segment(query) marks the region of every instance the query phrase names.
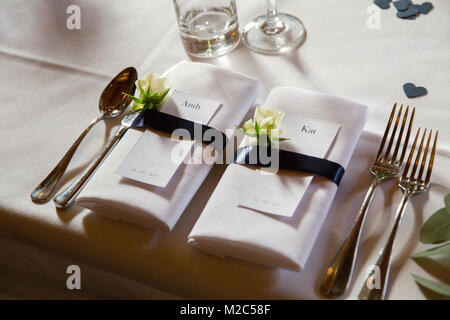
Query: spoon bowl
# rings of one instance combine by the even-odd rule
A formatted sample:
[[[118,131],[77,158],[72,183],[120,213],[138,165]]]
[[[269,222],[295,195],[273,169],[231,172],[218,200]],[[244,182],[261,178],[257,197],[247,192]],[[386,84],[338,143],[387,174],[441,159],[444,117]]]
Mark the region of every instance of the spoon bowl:
[[[105,87],[100,97],[99,102],[99,109],[101,113],[107,118],[115,117],[123,113],[131,101],[131,98],[122,93],[126,93],[130,94],[134,93],[136,87],[135,82],[137,79],[137,73],[136,69],[132,67],[128,67],[120,72],[116,77],[112,79],[110,83]]]

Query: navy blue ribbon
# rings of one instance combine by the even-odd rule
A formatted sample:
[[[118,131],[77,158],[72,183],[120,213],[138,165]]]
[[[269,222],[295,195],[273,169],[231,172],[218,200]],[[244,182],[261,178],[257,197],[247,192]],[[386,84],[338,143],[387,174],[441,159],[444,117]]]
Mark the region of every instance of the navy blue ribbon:
[[[261,159],[260,155],[265,155],[269,160],[274,152],[278,152],[278,168],[321,175],[331,180],[338,186],[346,170],[342,166],[335,162],[324,159],[283,150],[278,150],[273,148],[260,146],[248,146],[238,149],[234,156],[234,163],[238,164],[255,165],[265,167],[271,167],[271,162],[266,163]],[[214,142],[216,136],[222,136],[222,149],[217,151],[225,149],[228,139],[225,134],[212,127],[153,110],[147,110],[140,114],[134,122],[133,127],[153,129],[162,131],[171,134],[177,129],[184,129],[189,132],[190,137],[208,145]],[[205,138],[205,132],[212,129],[213,135],[208,134],[210,139]],[[201,137],[196,133],[201,130]]]
[[[134,122],[133,127],[153,129],[162,131],[171,134],[177,129],[184,129],[188,131],[190,135],[190,137],[208,145],[214,142],[216,136],[222,136],[222,145],[220,151],[225,149],[228,139],[225,134],[216,129],[209,126],[174,116],[161,112],[153,110],[146,110],[140,114]],[[205,135],[206,130],[207,131],[215,133],[211,135]],[[197,137],[199,130],[201,130],[201,136]],[[208,136],[212,137],[208,140],[206,137]]]
[[[263,146],[248,146],[241,148],[239,148],[235,154],[234,162],[238,164],[255,165],[263,167],[270,167],[272,163],[270,161],[266,162],[264,161],[273,157],[273,153],[278,153],[278,168],[283,169],[316,174],[320,175],[329,179],[337,185],[339,185],[346,170],[339,164],[329,160],[284,150],[280,150]],[[263,156],[264,159],[260,158]]]

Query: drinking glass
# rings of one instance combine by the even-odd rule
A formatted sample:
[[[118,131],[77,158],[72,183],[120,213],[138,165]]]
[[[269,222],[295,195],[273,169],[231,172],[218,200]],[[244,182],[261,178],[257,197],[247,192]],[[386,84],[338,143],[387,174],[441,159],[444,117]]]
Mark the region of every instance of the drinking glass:
[[[278,54],[290,51],[298,46],[303,41],[306,31],[302,22],[297,18],[291,15],[277,12],[277,5],[276,0],[266,0],[267,4],[267,14],[256,18],[248,23],[243,30],[243,41],[250,49],[260,53],[271,54]]]
[[[181,38],[185,49],[188,54],[198,57],[210,58],[224,55],[236,47],[240,39],[238,28],[238,21],[235,0],[173,0],[174,5]]]

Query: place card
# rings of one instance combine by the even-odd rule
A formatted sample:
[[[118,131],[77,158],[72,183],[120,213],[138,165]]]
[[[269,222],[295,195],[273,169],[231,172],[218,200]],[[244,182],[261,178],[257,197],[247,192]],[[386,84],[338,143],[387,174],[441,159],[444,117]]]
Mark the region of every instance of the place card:
[[[147,129],[123,160],[115,174],[148,184],[160,187],[165,187],[169,182],[183,161],[190,152],[195,142],[194,140],[172,140],[168,134],[162,133],[156,133]],[[185,119],[207,125],[223,104],[218,101],[175,90],[162,108],[162,112]]]
[[[162,112],[185,119],[207,125],[222,105],[221,102],[203,97],[198,96],[180,91],[174,90],[171,96],[161,109]]]
[[[261,168],[255,170],[248,182],[242,186],[243,188],[239,202],[240,206],[266,213],[288,217],[292,217],[298,205],[302,199],[313,177],[313,174],[281,169],[276,172],[269,168]],[[284,118],[282,124],[283,136],[290,140],[280,141],[279,149],[303,154],[321,158],[325,157],[333,142],[336,137],[341,126],[333,123],[327,123],[298,116],[287,114]]]

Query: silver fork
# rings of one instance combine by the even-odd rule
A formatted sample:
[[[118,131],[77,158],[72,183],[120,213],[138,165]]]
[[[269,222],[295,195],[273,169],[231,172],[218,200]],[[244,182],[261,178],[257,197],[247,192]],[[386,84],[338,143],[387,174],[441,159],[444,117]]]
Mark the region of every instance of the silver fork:
[[[420,132],[419,127],[415,139],[402,175],[399,180],[399,187],[403,193],[403,197],[397,210],[393,226],[386,243],[372,271],[367,278],[363,286],[359,295],[359,299],[368,300],[379,300],[385,298],[390,270],[392,252],[397,232],[407,205],[412,195],[423,192],[428,190],[431,175],[434,161],[438,132],[436,132],[430,158],[428,162],[428,168],[424,179],[422,179],[427,161],[428,152],[432,135],[432,129],[430,132],[427,141],[423,156],[421,162],[420,160],[427,131],[426,128],[423,134],[420,145],[417,151],[414,164],[410,174],[409,170]],[[416,172],[420,161],[421,163],[420,168],[416,177]],[[378,280],[379,286],[376,285]]]
[[[395,123],[386,148],[385,147],[397,108],[397,104],[395,102],[375,160],[370,171],[375,176],[374,180],[367,193],[363,202],[360,210],[351,230],[334,258],[327,269],[320,286],[320,291],[324,296],[331,297],[335,297],[343,294],[350,284],[356,260],[361,235],[366,215],[374,194],[376,187],[385,180],[395,178],[398,174],[406,152],[410,136],[412,124],[414,119],[415,107],[412,111],[405,137],[404,136],[409,109],[408,105],[402,119],[400,130],[396,136],[400,121],[403,109],[403,104],[396,117]],[[399,153],[403,139],[403,147],[400,155]],[[392,155],[391,153],[393,145],[395,145]]]

